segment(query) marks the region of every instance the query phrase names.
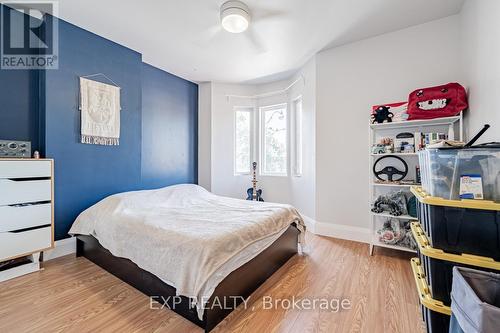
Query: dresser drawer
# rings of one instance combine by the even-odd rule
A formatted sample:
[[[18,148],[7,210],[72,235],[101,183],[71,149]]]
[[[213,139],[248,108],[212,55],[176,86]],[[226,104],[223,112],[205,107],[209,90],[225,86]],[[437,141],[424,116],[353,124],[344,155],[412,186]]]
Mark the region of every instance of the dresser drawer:
[[[9,178],[29,178],[52,177],[52,160],[19,160],[0,160],[0,178],[6,179]]]
[[[32,205],[19,207],[5,206],[0,206],[0,232],[13,231],[28,228],[44,225],[51,224],[52,218],[52,212],[51,203],[44,204]]]
[[[35,252],[49,248],[52,246],[52,228],[50,226],[22,232],[4,232],[0,233],[0,261],[13,257],[18,257],[18,256]]]
[[[43,180],[33,180],[21,181],[6,179],[0,179],[0,206],[44,201],[51,201],[52,190],[51,179]]]

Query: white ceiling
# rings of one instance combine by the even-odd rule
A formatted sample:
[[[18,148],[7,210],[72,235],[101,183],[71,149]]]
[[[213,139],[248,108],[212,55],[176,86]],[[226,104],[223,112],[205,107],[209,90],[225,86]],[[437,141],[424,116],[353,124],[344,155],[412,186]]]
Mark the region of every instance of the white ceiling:
[[[282,78],[294,72],[318,51],[422,23],[458,13],[465,0],[243,0],[251,9],[253,21],[248,31],[242,34],[232,34],[221,30],[219,22],[219,7],[226,0],[146,0],[142,1],[124,0],[60,0],[59,16],[72,23],[142,53],[144,61],[172,73],[192,81],[253,82]]]

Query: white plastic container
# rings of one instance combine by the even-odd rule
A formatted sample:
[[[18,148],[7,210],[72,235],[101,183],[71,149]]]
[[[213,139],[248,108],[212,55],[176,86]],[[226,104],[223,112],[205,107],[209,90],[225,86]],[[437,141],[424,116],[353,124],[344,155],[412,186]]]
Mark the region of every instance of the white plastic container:
[[[420,163],[423,189],[432,196],[447,199],[456,200],[460,199],[460,181],[462,176],[467,175],[480,175],[482,182],[482,187],[484,200],[488,200],[500,202],[500,148],[484,147],[458,149],[452,148],[427,149],[419,152],[419,159]]]

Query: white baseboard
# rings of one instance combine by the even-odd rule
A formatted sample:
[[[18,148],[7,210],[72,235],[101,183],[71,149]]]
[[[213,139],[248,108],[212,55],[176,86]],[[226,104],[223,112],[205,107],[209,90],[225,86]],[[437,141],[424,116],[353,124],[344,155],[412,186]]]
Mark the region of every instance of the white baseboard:
[[[365,243],[370,243],[371,239],[371,234],[368,228],[355,227],[346,225],[335,224],[331,223],[319,222],[313,219],[306,216],[303,216],[307,229],[310,232],[317,235],[332,237],[342,239],[360,242]]]
[[[343,239],[365,243],[370,243],[371,239],[371,234],[369,229],[367,228],[356,227],[344,225],[328,223],[320,222],[315,222],[315,234],[326,236]]]
[[[44,251],[44,259],[42,260],[46,261],[67,255],[71,254],[76,253],[76,238],[74,237],[70,237],[72,238],[68,238],[57,241],[55,241],[55,248],[47,251]]]

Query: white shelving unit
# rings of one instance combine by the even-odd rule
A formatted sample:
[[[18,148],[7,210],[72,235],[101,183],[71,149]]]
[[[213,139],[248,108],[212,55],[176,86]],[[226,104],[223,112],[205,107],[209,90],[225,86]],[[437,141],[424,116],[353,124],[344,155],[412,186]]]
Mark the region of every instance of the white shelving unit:
[[[369,250],[371,256],[375,246],[383,247],[391,249],[409,252],[416,252],[413,250],[400,246],[384,244],[379,241],[377,231],[383,226],[383,222],[389,218],[394,218],[404,220],[417,220],[410,216],[393,216],[386,212],[378,214],[371,212],[372,204],[379,195],[398,190],[408,190],[415,183],[397,183],[377,182],[372,170],[373,166],[377,159],[383,156],[397,156],[404,159],[409,167],[408,174],[404,180],[416,180],[415,168],[418,164],[418,153],[372,154],[372,148],[373,144],[378,143],[382,137],[394,137],[399,133],[408,132],[412,133],[417,132],[427,133],[436,132],[448,133],[449,140],[450,139],[463,141],[463,117],[462,114],[454,117],[439,118],[427,120],[419,120],[400,122],[377,124],[369,124],[369,173],[371,181],[369,185],[370,200],[369,204],[370,216],[370,224],[372,236]]]

